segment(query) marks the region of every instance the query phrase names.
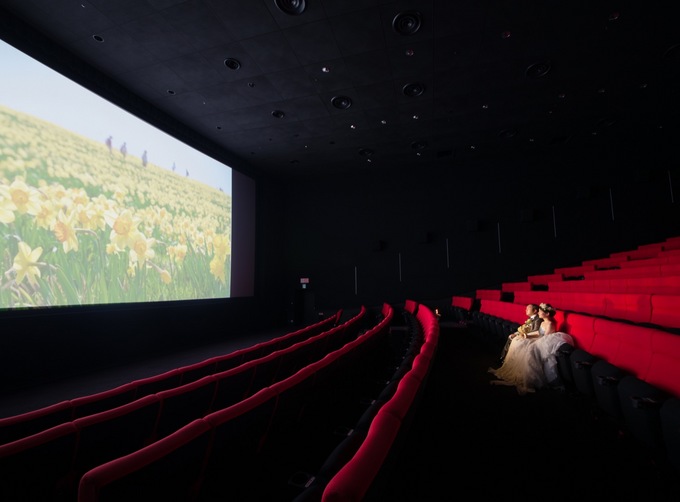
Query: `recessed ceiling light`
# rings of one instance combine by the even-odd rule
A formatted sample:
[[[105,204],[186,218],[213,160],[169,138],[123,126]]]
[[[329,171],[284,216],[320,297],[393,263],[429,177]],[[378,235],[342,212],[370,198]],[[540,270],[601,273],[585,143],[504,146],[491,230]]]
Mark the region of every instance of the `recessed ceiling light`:
[[[326,66],[323,66],[321,69],[322,72],[325,73],[330,73],[330,67]]]
[[[511,37],[511,32],[506,30],[501,33],[501,37],[504,39],[507,39]]]
[[[93,39],[98,42],[104,42],[104,38],[100,35],[93,35]]]
[[[406,55],[409,56],[413,56],[414,54],[414,50],[412,49],[407,49],[405,52]]]
[[[170,95],[174,95],[175,93],[175,91],[171,89],[168,89],[166,92]]]
[[[275,110],[271,112],[272,116],[276,118],[281,119],[285,117],[285,113],[283,111],[279,110]]]

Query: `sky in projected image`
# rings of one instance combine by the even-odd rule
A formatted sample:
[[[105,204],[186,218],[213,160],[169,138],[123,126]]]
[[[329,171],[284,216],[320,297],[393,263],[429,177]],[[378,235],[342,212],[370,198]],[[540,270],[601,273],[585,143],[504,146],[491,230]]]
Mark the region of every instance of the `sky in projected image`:
[[[191,178],[222,190],[226,194],[232,193],[230,168],[210,157],[179,142],[170,136],[61,75],[0,40],[0,62],[2,66],[2,75],[0,79],[0,104],[36,116],[96,141],[104,142],[111,135],[113,149],[118,152],[122,144],[126,143],[128,155],[140,157],[146,149],[149,162],[169,170],[175,165],[177,174],[186,175],[187,169]]]

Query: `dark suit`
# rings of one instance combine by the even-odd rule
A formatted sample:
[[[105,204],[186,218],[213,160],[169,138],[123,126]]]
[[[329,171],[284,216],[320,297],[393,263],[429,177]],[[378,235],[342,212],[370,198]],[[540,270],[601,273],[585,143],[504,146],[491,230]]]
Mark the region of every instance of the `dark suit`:
[[[535,314],[526,320],[525,323],[518,328],[517,333],[529,333],[538,330],[543,320],[537,315],[539,314]],[[510,344],[512,340],[509,336],[505,345],[502,350],[500,360],[503,361],[509,349]]]

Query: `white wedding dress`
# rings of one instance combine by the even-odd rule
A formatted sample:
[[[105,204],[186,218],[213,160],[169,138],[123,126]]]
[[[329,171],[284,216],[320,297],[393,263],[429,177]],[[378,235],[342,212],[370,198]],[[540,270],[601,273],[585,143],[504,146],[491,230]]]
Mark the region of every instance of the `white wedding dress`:
[[[559,346],[565,343],[573,345],[573,338],[569,334],[561,332],[555,332],[545,335],[543,325],[539,329],[539,338],[523,338],[517,337],[512,340],[502,366],[497,369],[489,368],[489,372],[499,379],[489,382],[493,385],[502,385],[515,386],[518,393],[522,395],[544,387],[556,381],[558,376],[556,352]]]

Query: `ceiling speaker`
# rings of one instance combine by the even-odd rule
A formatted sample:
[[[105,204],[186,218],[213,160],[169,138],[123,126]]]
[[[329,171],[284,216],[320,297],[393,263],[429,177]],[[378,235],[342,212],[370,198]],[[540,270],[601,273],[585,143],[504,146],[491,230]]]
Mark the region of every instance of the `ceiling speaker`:
[[[423,94],[425,90],[425,85],[421,83],[416,82],[414,83],[409,83],[404,86],[402,90],[404,95],[408,97],[415,97],[419,96]]]
[[[351,98],[344,96],[336,96],[331,99],[332,104],[335,108],[345,110],[350,108],[352,104]]]
[[[422,17],[419,11],[406,11],[396,15],[393,20],[392,25],[394,31],[401,35],[409,36],[418,32],[422,24]]]
[[[275,4],[277,8],[286,14],[291,15],[300,15],[305,11],[306,7],[306,0],[275,0]]]
[[[551,69],[551,63],[548,61],[542,62],[533,64],[528,67],[526,71],[526,76],[530,78],[539,78],[544,76],[548,74]]]
[[[241,64],[237,59],[231,58],[226,58],[224,61],[225,66],[232,70],[236,70],[240,69],[241,65]]]

